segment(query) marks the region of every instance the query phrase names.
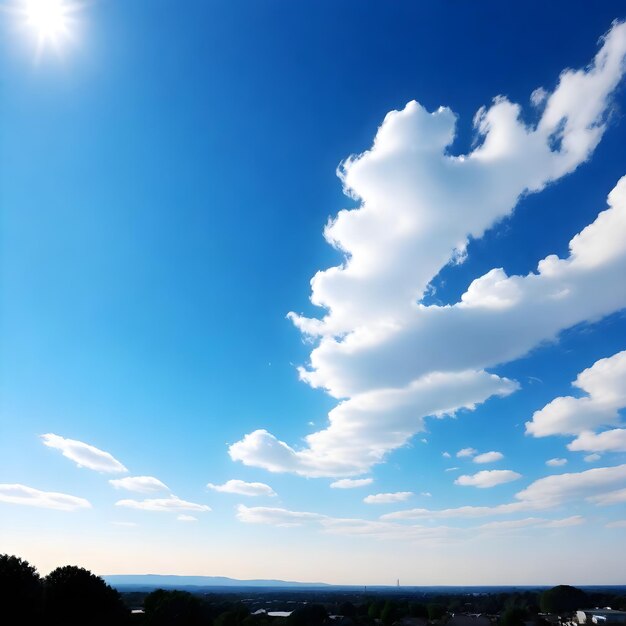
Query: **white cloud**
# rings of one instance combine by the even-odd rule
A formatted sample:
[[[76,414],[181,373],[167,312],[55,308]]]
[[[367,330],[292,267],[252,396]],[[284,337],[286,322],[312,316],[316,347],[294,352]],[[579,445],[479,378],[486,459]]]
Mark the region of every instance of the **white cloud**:
[[[393,493],[385,493],[373,494],[366,496],[363,500],[364,503],[369,504],[385,504],[398,502],[405,501],[410,498],[414,494],[411,492],[395,492]]]
[[[518,520],[504,521],[496,521],[481,525],[477,528],[480,530],[496,531],[500,532],[517,530],[521,528],[533,527],[534,528],[561,528],[579,525],[585,523],[584,517],[577,515],[566,518],[553,520],[532,517]]]
[[[460,450],[456,453],[456,457],[459,458],[465,458],[474,456],[478,452],[476,449],[469,447]]]
[[[256,482],[247,482],[236,479],[232,479],[221,485],[216,485],[211,483],[207,483],[207,487],[218,492],[242,495],[247,496],[276,496],[276,494],[270,486],[264,483]]]
[[[163,491],[169,491],[169,488],[157,478],[149,476],[132,476],[119,479],[112,479],[108,482],[117,489],[123,489],[134,492],[141,493],[149,493]]]
[[[578,375],[573,385],[586,394],[582,397],[557,397],[540,410],[534,413],[532,420],[526,423],[526,432],[536,437],[542,437],[550,435],[580,435],[580,439],[594,434],[589,432],[601,427],[614,425],[620,422],[619,410],[626,406],[626,350],[609,357],[599,360]],[[575,447],[569,449],[580,450],[596,450],[593,448]],[[626,437],[622,438],[622,447],[626,451]],[[616,431],[623,433],[623,437],[626,431]]]
[[[258,524],[265,524],[283,527],[299,526],[306,522],[313,521],[319,521],[325,517],[316,513],[302,512],[295,512],[283,508],[263,507],[250,507],[240,504],[237,508],[236,516],[238,520],[245,523]]]
[[[553,458],[546,461],[546,465],[552,467],[556,467],[563,466],[567,463],[567,459],[563,458]]]
[[[495,462],[502,460],[504,456],[501,452],[497,451],[490,451],[485,453],[480,454],[474,457],[473,461],[474,463],[483,464]]]
[[[584,500],[597,504],[603,498],[618,497],[611,494],[613,489],[626,484],[626,464],[616,466],[590,469],[582,472],[551,475],[537,480],[524,489],[515,494],[515,501],[493,506],[466,506],[437,510],[418,508],[389,513],[381,516],[383,520],[419,519],[474,518],[553,508],[574,500]]]
[[[589,497],[588,499],[589,501],[602,506],[617,504],[620,504],[626,502],[626,488],[623,488],[598,495]]]
[[[79,467],[83,467],[105,473],[121,473],[129,471],[124,466],[109,453],[90,445],[77,440],[67,439],[55,434],[50,433],[40,436],[45,446],[61,451],[63,456],[75,462]]]
[[[455,480],[455,484],[463,486],[472,486],[480,488],[488,488],[513,481],[521,478],[521,474],[510,470],[484,470],[472,475],[463,475]]]
[[[592,63],[583,70],[563,72],[553,93],[535,92],[534,101],[542,100],[544,108],[536,125],[528,126],[522,121],[521,108],[501,96],[476,116],[477,145],[470,153],[456,157],[448,151],[455,134],[456,116],[443,106],[431,114],[415,101],[385,117],[371,149],[344,162],[340,174],[346,193],[361,202],[357,209],[341,211],[325,228],[325,239],[344,255],[342,264],[317,273],[313,279],[311,301],[327,311],[321,320],[289,314],[300,331],[316,343],[307,366],[300,369],[301,379],[343,401],[330,413],[328,427],[305,438],[305,447],[297,450],[264,430],[256,430],[229,448],[231,457],[248,465],[309,476],[349,476],[364,473],[424,428],[424,417],[451,415],[517,389],[515,382],[489,375],[484,369],[520,357],[541,342],[554,339],[561,330],[587,320],[593,320],[626,306],[624,241],[626,236],[626,181],[609,196],[611,208],[571,241],[569,258],[548,257],[539,263],[537,273],[509,277],[500,267],[473,281],[457,304],[439,306],[422,304],[429,285],[444,265],[464,256],[469,237],[476,238],[512,212],[521,195],[539,191],[589,158],[604,133],[611,95],[621,79],[626,48],[626,24],[615,24]]]
[[[442,454],[443,457],[446,458],[451,458],[451,456],[449,452],[445,451]]]
[[[567,448],[572,451],[604,452],[613,451],[626,451],[626,429],[611,429],[600,433],[596,433],[587,431],[581,433],[577,438],[567,445]]]
[[[348,489],[362,487],[373,483],[373,478],[364,478],[362,479],[340,479],[331,483],[330,486],[331,488],[340,489]]]
[[[139,510],[158,512],[170,512],[193,511],[202,512],[211,510],[209,506],[186,501],[179,498],[176,496],[172,495],[167,498],[163,498],[139,500],[125,499],[117,501],[114,506],[117,506]]]
[[[457,467],[449,467],[444,470],[446,472],[457,471],[461,468]]]
[[[190,515],[184,514],[179,514],[176,519],[179,521],[184,522],[197,522],[198,518],[195,517]]]
[[[251,466],[261,467],[273,472],[292,472],[307,476],[327,476],[356,475],[366,473],[373,464],[381,462],[388,452],[406,444],[415,431],[423,428],[423,415],[452,415],[462,408],[470,410],[487,397],[494,395],[505,396],[517,389],[517,383],[485,372],[432,373],[414,382],[404,389],[385,389],[364,393],[341,403],[329,413],[330,423],[329,428],[304,437],[309,447],[298,451],[265,430],[254,431],[229,448],[230,457]]]
[[[67,511],[72,511],[80,509],[91,508],[90,502],[83,498],[62,493],[42,491],[34,488],[19,484],[0,484],[0,502],[37,507],[40,508],[53,509]]]
[[[426,497],[432,497],[432,493],[431,493],[427,491],[423,491],[425,492],[421,492],[420,495]]]
[[[597,453],[594,453],[587,455],[584,457],[584,461],[588,463],[592,463],[597,461],[601,459],[601,455]]]

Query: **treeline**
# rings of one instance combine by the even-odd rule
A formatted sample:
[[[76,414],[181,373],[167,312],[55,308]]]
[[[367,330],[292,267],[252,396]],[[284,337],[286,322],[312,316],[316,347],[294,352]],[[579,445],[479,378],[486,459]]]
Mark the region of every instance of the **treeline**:
[[[82,568],[71,566],[59,567],[44,578],[27,562],[15,556],[0,555],[0,624],[32,626],[320,626],[332,623],[338,626],[386,626],[404,622],[408,626],[443,624],[456,614],[479,613],[490,616],[494,626],[525,626],[532,622],[538,626],[547,626],[545,614],[565,616],[578,609],[596,606],[606,606],[626,610],[626,597],[609,593],[587,593],[574,587],[560,586],[544,591],[507,592],[488,594],[401,593],[395,592],[372,594],[337,592],[299,594],[299,601],[287,600],[289,608],[295,608],[289,617],[273,617],[258,609],[263,603],[263,597],[240,599],[235,593],[221,594],[204,594],[175,590],[120,593],[101,578]],[[272,592],[272,609],[276,610],[278,592]]]

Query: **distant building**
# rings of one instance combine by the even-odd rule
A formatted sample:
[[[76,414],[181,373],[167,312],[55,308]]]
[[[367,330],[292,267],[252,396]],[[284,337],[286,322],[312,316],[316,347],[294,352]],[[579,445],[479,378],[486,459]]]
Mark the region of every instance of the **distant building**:
[[[613,610],[609,608],[604,608],[602,609],[596,608],[594,609],[586,609],[577,611],[576,616],[578,624],[585,625],[583,624],[590,625],[607,626],[615,624],[617,625],[622,624],[626,625],[626,611]]]

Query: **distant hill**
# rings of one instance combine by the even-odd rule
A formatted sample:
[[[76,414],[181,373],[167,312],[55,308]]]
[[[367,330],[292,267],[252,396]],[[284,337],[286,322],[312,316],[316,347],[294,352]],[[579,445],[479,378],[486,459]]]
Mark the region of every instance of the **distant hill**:
[[[317,582],[309,583],[275,580],[241,580],[216,576],[192,576],[158,575],[149,574],[145,575],[105,575],[101,577],[112,587],[130,587],[153,588],[165,587],[172,588],[195,587],[281,587],[326,587],[326,584]]]

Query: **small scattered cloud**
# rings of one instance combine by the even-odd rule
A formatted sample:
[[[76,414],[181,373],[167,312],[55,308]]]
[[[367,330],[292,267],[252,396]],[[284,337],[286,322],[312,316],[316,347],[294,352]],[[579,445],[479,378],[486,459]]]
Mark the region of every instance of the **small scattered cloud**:
[[[208,488],[218,492],[242,495],[247,496],[275,496],[277,495],[271,487],[265,483],[255,482],[247,482],[236,479],[232,479],[219,486],[211,483],[206,484]]]
[[[593,454],[586,455],[583,460],[587,463],[593,463],[601,459],[601,455],[596,453],[591,453]]]
[[[119,479],[113,479],[109,480],[110,484],[117,489],[122,489],[133,492],[142,493],[150,493],[162,491],[169,491],[169,488],[157,478],[150,476],[132,476]]]
[[[198,518],[191,515],[185,514],[179,514],[176,519],[179,521],[184,522],[197,522]]]
[[[445,451],[442,454],[443,457],[446,458],[451,458],[451,456],[449,452]]]
[[[460,450],[456,453],[456,457],[459,458],[468,458],[473,456],[479,452],[475,449],[470,447],[467,447]]]
[[[567,463],[567,459],[563,458],[553,458],[546,461],[546,465],[552,467],[556,467],[563,466]]]
[[[420,493],[420,495],[424,497],[432,497],[432,493],[428,492],[429,491],[425,491]]]
[[[463,486],[471,486],[481,488],[490,488],[502,484],[517,480],[523,476],[511,470],[484,470],[472,475],[463,475],[455,480],[455,484]]]
[[[369,504],[385,504],[398,502],[405,501],[410,498],[414,494],[411,492],[394,492],[392,493],[385,493],[373,494],[366,496],[363,500],[364,503]]]
[[[0,484],[0,502],[55,510],[70,511],[91,508],[91,503],[86,499],[63,493],[42,491],[22,484]]]
[[[385,514],[380,517],[384,520],[440,519],[457,518],[475,518],[499,515],[505,515],[552,508],[574,500],[584,500],[596,504],[609,504],[611,500],[619,500],[620,494],[611,491],[616,487],[620,487],[626,484],[626,464],[616,466],[597,468],[575,473],[555,474],[538,479],[522,490],[515,494],[515,501],[489,506],[465,506],[436,510],[421,508],[408,509]]]
[[[331,483],[330,486],[331,488],[340,489],[346,489],[357,488],[369,485],[373,483],[373,478],[369,477],[368,478],[356,479],[340,479]]]
[[[444,470],[446,472],[457,471],[461,468],[457,467],[449,467]]]
[[[504,455],[498,451],[491,451],[477,455],[473,459],[473,463],[484,464],[495,462],[503,459]]]
[[[212,510],[209,506],[201,504],[185,501],[173,495],[167,498],[163,498],[139,500],[125,499],[117,501],[114,506],[116,506],[139,510],[158,512],[177,512],[192,511],[203,512]]]
[[[93,446],[77,440],[68,439],[52,433],[41,435],[42,441],[46,446],[60,451],[63,456],[75,462],[77,466],[86,468],[105,473],[123,473],[128,471],[126,467],[116,459],[109,453]]]

